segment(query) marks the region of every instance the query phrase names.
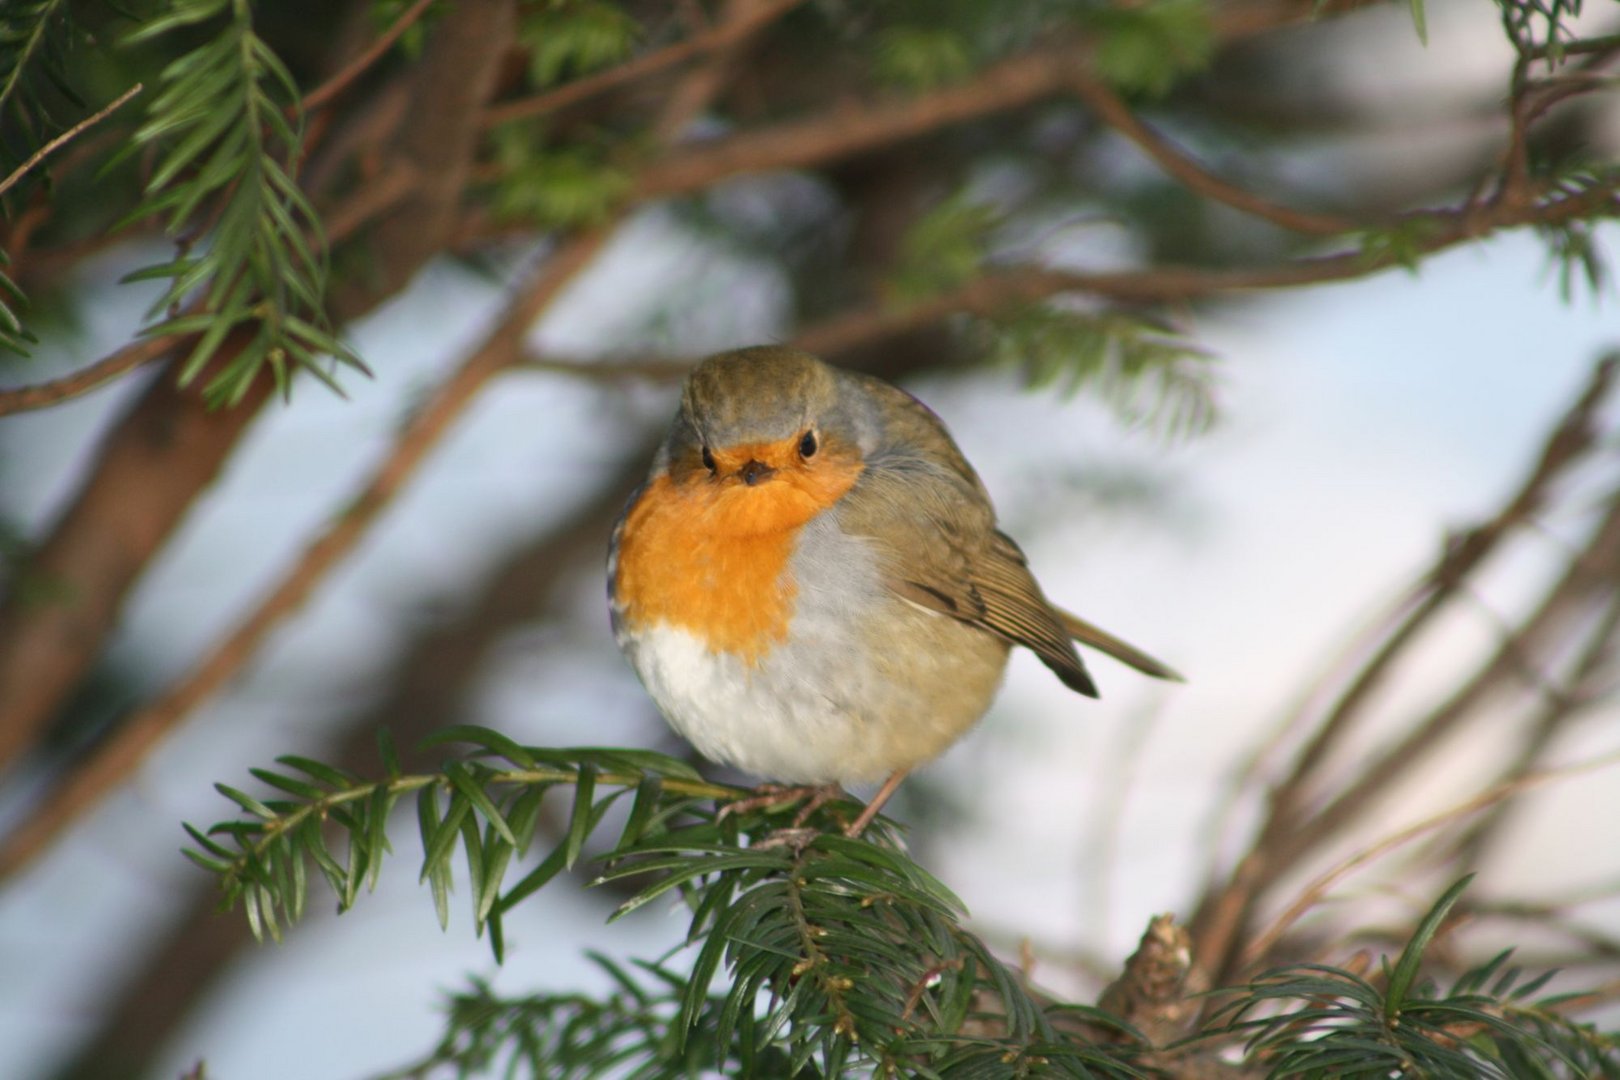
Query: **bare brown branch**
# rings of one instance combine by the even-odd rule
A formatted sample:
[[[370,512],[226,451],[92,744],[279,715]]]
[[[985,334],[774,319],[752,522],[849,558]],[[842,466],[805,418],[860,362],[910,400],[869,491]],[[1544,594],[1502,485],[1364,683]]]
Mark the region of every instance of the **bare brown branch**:
[[[1213,174],[1137,117],[1124,102],[1103,82],[1079,71],[1070,80],[1071,88],[1102,120],[1136,145],[1170,175],[1192,191],[1287,229],[1311,235],[1331,236],[1353,232],[1368,225],[1333,215],[1302,211],[1276,203],[1228,182]]]
[[[1244,949],[1241,965],[1245,969],[1262,965],[1283,934],[1309,910],[1319,904],[1333,886],[1356,870],[1403,846],[1534,788],[1553,782],[1620,765],[1620,754],[1611,754],[1569,767],[1528,773],[1492,787],[1359,850],[1313,879],[1272,923],[1248,942]]]
[[[401,36],[420,19],[434,0],[415,0],[395,20],[390,27],[342,69],[304,96],[301,107],[307,112],[321,108],[335,98],[391,49]]]
[[[385,152],[388,163],[408,169],[415,179],[407,196],[373,224],[367,239],[374,273],[351,276],[332,290],[330,304],[341,321],[403,288],[427,260],[441,251],[452,232],[478,140],[475,118],[494,92],[498,62],[514,32],[515,11],[508,0],[468,0],[435,24],[433,36],[406,96],[403,113],[408,119],[398,127]]]
[[[650,166],[639,175],[634,194],[643,199],[673,196],[703,189],[718,181],[738,174],[810,167],[981,116],[1016,108],[1063,91],[1078,58],[1072,48],[1031,52],[991,66],[970,81],[915,98],[836,108],[826,114],[737,135],[682,151]]]
[[[38,738],[99,651],[136,576],[161,548],[191,506],[218,474],[227,456],[269,395],[272,383],[268,378],[255,385],[242,403],[230,410],[209,410],[197,389],[180,389],[170,377],[155,379],[130,410],[101,440],[95,467],[23,572],[50,585],[54,600],[31,602],[15,588],[0,611],[0,740],[0,767],[11,763]],[[218,362],[227,362],[247,341],[238,333],[223,344]]]
[[[240,404],[228,410],[210,410],[198,393],[177,389],[169,378],[159,378],[105,438],[80,489],[26,571],[54,584],[65,598],[39,605],[14,590],[0,610],[0,767],[9,764],[37,738],[99,652],[134,581],[218,471],[268,396],[273,381],[267,375]],[[445,160],[455,132],[469,127],[484,100],[468,93],[466,71],[489,71],[488,53],[503,46],[498,24],[511,14],[506,0],[473,0],[459,5],[437,25],[417,80],[443,80],[444,86],[417,91],[424,100],[417,139],[443,137],[445,142],[407,147],[417,155],[401,154],[435,177],[428,197],[419,192],[413,206],[424,211],[424,220],[404,223],[375,246],[374,254],[389,273],[368,279],[333,299],[333,312],[341,322],[365,312],[402,285],[436,249],[424,242],[435,216],[428,212],[433,200],[453,204],[460,192],[449,189],[447,177],[465,174]],[[237,347],[228,341],[218,362],[225,362]],[[449,103],[460,103],[460,118],[448,114]],[[440,210],[451,221],[454,210]]]
[[[1247,852],[1228,876],[1204,897],[1192,923],[1200,965],[1217,979],[1224,975],[1234,950],[1261,897],[1311,845],[1351,826],[1358,812],[1414,763],[1401,756],[1419,753],[1453,726],[1484,693],[1486,672],[1491,682],[1506,675],[1524,642],[1504,646],[1474,681],[1477,687],[1417,724],[1400,749],[1387,752],[1377,764],[1358,770],[1360,779],[1338,794],[1329,809],[1309,813],[1304,801],[1331,752],[1363,716],[1370,696],[1409,655],[1421,634],[1458,594],[1459,587],[1498,549],[1507,536],[1539,516],[1560,481],[1599,444],[1598,413],[1613,391],[1617,366],[1612,357],[1599,362],[1587,386],[1548,437],[1527,476],[1492,518],[1449,544],[1433,568],[1423,575],[1411,608],[1341,690],[1269,800],[1266,818]],[[1572,596],[1572,587],[1566,587],[1560,595]]]
[[[143,84],[136,83],[113,101],[95,113],[79,122],[43,146],[31,155],[0,182],[0,195],[2,195],[53,153],[78,137],[84,132],[102,121],[133,98],[143,90]]]
[[[1541,764],[1558,736],[1571,722],[1608,697],[1616,635],[1620,627],[1620,590],[1610,592],[1602,613],[1587,634],[1571,671],[1562,684],[1546,693],[1542,705],[1520,736],[1521,744],[1513,761],[1504,769],[1497,782],[1504,785],[1530,773]],[[1504,803],[1491,808],[1449,844],[1449,858],[1464,866],[1479,865],[1488,845],[1497,836],[1508,817],[1508,804]]]
[[[330,570],[356,545],[491,375],[520,358],[523,338],[537,316],[596,254],[607,235],[601,230],[580,236],[546,262],[538,274],[513,298],[500,322],[402,430],[392,450],[347,509],[304,549],[278,583],[197,666],[122,724],[54,789],[41,807],[0,845],[0,878],[8,877],[48,845],[57,833],[133,771],[168,732],[233,676],[263,643],[271,631],[299,609]]]
[[[483,124],[489,127],[516,120],[540,116],[577,103],[609,90],[661,72],[697,57],[726,50],[750,37],[805,0],[762,0],[740,18],[723,20],[713,28],[686,40],[635,57],[611,68],[570,82],[540,94],[495,105],[484,114]]]
[[[81,369],[63,377],[22,387],[0,389],[0,416],[47,407],[91,391],[137,368],[168,356],[182,339],[166,334],[136,341]]]

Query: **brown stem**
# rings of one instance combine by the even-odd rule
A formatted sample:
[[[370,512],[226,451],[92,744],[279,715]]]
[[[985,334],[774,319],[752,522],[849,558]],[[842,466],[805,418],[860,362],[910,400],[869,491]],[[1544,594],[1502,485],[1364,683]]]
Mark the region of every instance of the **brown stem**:
[[[1505,784],[1528,774],[1540,765],[1557,737],[1570,723],[1600,701],[1607,699],[1606,687],[1600,685],[1605,669],[1612,660],[1616,633],[1620,628],[1620,591],[1611,591],[1603,611],[1588,634],[1567,680],[1546,695],[1546,700],[1521,737],[1521,745],[1513,761],[1503,771],[1497,782]],[[1463,866],[1479,865],[1491,840],[1498,836],[1508,816],[1509,804],[1493,806],[1450,843],[1448,858]]]
[[[1341,796],[1335,810],[1308,817],[1303,806],[1305,796],[1331,751],[1365,713],[1365,704],[1455,595],[1460,587],[1499,546],[1505,537],[1539,515],[1557,482],[1598,444],[1598,414],[1613,389],[1618,361],[1608,357],[1600,362],[1587,386],[1545,442],[1531,472],[1494,517],[1450,545],[1433,568],[1424,574],[1419,601],[1344,689],[1269,800],[1267,815],[1249,849],[1224,882],[1207,892],[1192,921],[1200,966],[1214,978],[1222,978],[1242,935],[1263,895],[1308,847],[1306,832],[1316,841],[1349,825],[1353,812],[1395,777],[1385,777],[1348,802]],[[1452,723],[1443,710],[1418,726],[1418,734],[1434,725],[1445,731]],[[1384,759],[1390,771],[1404,768],[1393,753]],[[1465,704],[1460,698],[1453,708],[1457,717],[1464,714]],[[1422,750],[1415,736],[1403,752]]]
[[[343,68],[302,98],[302,108],[307,112],[319,109],[337,96],[387,52],[394,44],[425,12],[434,0],[415,0],[394,22],[389,28]]]
[[[28,572],[52,585],[59,597],[42,603],[14,589],[0,608],[0,767],[7,765],[35,741],[98,654],[133,583],[218,471],[272,389],[268,376],[230,410],[210,410],[198,393],[180,390],[168,376],[156,380],[125,418],[106,435],[76,497],[34,557]],[[417,137],[446,139],[433,145],[410,144],[406,162],[434,175],[432,197],[452,204],[460,196],[443,179],[459,172],[444,156],[484,103],[467,95],[467,71],[488,72],[487,54],[504,46],[502,27],[511,14],[508,0],[465,0],[438,24],[417,77],[443,82],[437,89],[418,88]],[[436,249],[429,228],[436,215],[421,196],[410,205],[423,211],[422,219],[381,236],[375,247],[378,264],[388,271],[332,299],[333,314],[341,323],[364,313],[402,285]],[[222,350],[221,363],[242,343],[233,337]],[[451,103],[461,103],[461,117],[446,115]],[[453,209],[443,209],[438,216],[453,221]]]
[[[101,439],[93,468],[50,535],[20,573],[49,587],[47,599],[32,599],[15,584],[0,611],[0,767],[8,765],[35,742],[99,652],[102,641],[116,623],[126,594],[137,576],[162,547],[192,505],[217,476],[227,456],[269,396],[272,380],[259,380],[240,404],[229,410],[209,410],[201,396],[202,379],[182,390],[168,371],[149,386],[126,415]],[[227,339],[215,363],[225,363],[248,342],[246,333],[238,333]]]
[[[1596,591],[1611,588],[1620,576],[1620,500],[1615,501],[1582,551],[1530,616],[1454,695],[1421,721],[1406,737],[1361,769],[1355,781],[1318,813],[1303,821],[1283,849],[1283,861],[1340,830],[1426,758],[1442,741],[1476,713],[1479,706],[1503,684],[1521,675],[1527,658],[1543,655],[1551,641],[1592,601]]]
[[[106,106],[48,142],[24,161],[0,182],[0,197],[51,154],[106,118],[129,101],[143,90],[143,84],[137,83]]]
[[[536,278],[513,299],[503,319],[401,432],[391,452],[351,505],[309,544],[277,584],[198,665],[117,728],[47,796],[43,804],[0,845],[0,880],[16,872],[116,784],[128,777],[173,727],[216,691],[258,650],[270,632],[299,609],[326,575],[368,531],[450,425],[493,374],[521,356],[523,338],[537,316],[595,255],[606,237],[599,231],[579,237],[547,262]]]
[[[482,126],[491,127],[511,121],[539,116],[577,103],[603,92],[665,70],[698,56],[727,49],[751,36],[805,1],[803,0],[764,0],[737,20],[725,20],[712,29],[691,38],[633,58],[616,66],[530,97],[501,103],[486,110]]]
[[[0,389],[0,416],[47,407],[91,391],[139,367],[169,356],[183,338],[164,335],[140,339],[77,371],[59,378],[21,387]]]
[[[634,194],[643,199],[680,195],[705,188],[717,181],[737,174],[809,167],[916,136],[952,124],[1025,105],[1064,90],[1078,60],[1073,48],[1030,52],[990,66],[972,80],[919,97],[833,109],[828,113],[734,136],[675,153],[641,172]]]
[[[1124,101],[1102,82],[1081,72],[1072,77],[1070,87],[1102,120],[1136,145],[1170,175],[1190,190],[1292,231],[1321,236],[1339,235],[1364,228],[1365,224],[1331,215],[1301,211],[1275,203],[1217,177],[1134,115]]]

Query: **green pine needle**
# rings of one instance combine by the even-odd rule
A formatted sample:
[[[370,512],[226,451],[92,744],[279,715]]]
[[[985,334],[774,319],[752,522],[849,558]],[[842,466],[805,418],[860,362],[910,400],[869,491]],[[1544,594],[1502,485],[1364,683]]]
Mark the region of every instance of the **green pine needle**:
[[[286,393],[292,370],[303,369],[334,386],[323,357],[364,370],[357,357],[329,331],[322,308],[326,282],[325,241],[318,217],[289,170],[303,155],[299,91],[283,63],[254,31],[248,0],[171,0],[165,13],[139,27],[127,40],[138,43],[182,28],[222,21],[220,29],[166,67],[144,123],[134,134],[131,147],[155,146],[159,153],[141,203],[125,221],[159,217],[182,251],[179,258],[132,273],[127,280],[160,279],[169,282],[148,313],[147,334],[197,334],[180,370],[183,386],[209,372],[204,395],[214,405],[236,405],[268,369],[278,389]],[[186,309],[200,302],[201,315]]]

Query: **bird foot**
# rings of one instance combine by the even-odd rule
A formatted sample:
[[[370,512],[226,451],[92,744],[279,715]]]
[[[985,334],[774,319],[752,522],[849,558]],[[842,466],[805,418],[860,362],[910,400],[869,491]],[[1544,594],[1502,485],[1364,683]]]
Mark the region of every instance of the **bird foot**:
[[[842,787],[836,783],[815,785],[789,785],[765,784],[758,787],[753,795],[732,801],[720,808],[717,820],[722,820],[729,815],[788,806],[800,802],[804,804],[795,815],[791,828],[797,830],[818,809],[830,801],[845,796]]]
[[[764,850],[776,848],[787,848],[796,855],[811,844],[821,833],[819,829],[799,827],[788,827],[775,830],[760,840],[750,845],[754,849]]]

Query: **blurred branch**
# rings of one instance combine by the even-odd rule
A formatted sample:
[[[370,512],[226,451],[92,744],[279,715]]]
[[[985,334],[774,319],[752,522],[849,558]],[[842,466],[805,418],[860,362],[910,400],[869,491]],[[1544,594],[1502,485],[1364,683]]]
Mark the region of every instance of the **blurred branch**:
[[[594,260],[617,221],[611,221],[574,236],[549,256],[510,302],[496,326],[445,381],[428,404],[413,415],[355,501],[306,547],[279,581],[196,666],[124,722],[69,773],[10,835],[0,842],[0,880],[12,875],[142,762],[163,737],[247,663],[277,626],[299,609],[322,580],[365,535],[450,426],[493,375],[520,361],[527,331],[567,285]],[[461,168],[432,165],[446,136],[438,129],[478,108],[489,89],[459,87],[449,102],[418,103],[402,136],[401,158],[424,179],[412,189],[412,198],[374,231],[374,244],[388,253],[387,265],[395,271],[381,287],[397,290],[410,275],[402,271],[413,258],[418,265],[442,246],[474,145],[466,132],[459,132]],[[444,55],[423,62],[423,87],[469,64],[467,48],[498,48],[504,36],[491,43],[487,17],[457,23],[440,22]],[[508,14],[504,0],[484,0],[494,8]]]
[[[1192,191],[1292,231],[1321,236],[1338,235],[1366,228],[1366,224],[1331,215],[1301,211],[1275,203],[1217,177],[1134,115],[1126,103],[1105,84],[1081,71],[1072,76],[1070,85],[1074,92],[1107,124],[1133,143],[1171,176]]]
[[[1583,550],[1573,558],[1560,580],[1547,592],[1539,605],[1456,692],[1384,753],[1362,766],[1355,780],[1325,806],[1298,824],[1284,854],[1308,849],[1361,813],[1364,807],[1383,794],[1470,717],[1489,694],[1503,682],[1526,671],[1528,658],[1542,656],[1577,613],[1605,592],[1612,591],[1620,574],[1620,499],[1615,499]]]
[[[0,416],[47,407],[92,391],[120,376],[147,364],[167,357],[196,335],[157,335],[139,339],[115,351],[102,359],[63,377],[25,386],[0,389]],[[328,242],[337,243],[395,206],[414,189],[415,171],[401,166],[389,170],[376,180],[361,187],[346,201],[332,208],[325,216]],[[201,301],[190,306],[190,311],[201,311]]]
[[[330,289],[329,303],[342,321],[405,287],[424,263],[441,251],[452,232],[478,143],[475,119],[494,92],[501,59],[514,34],[515,10],[509,0],[466,0],[436,22],[420,64],[415,68],[403,102],[403,118],[387,141],[382,165],[409,170],[414,180],[407,195],[374,222],[368,234],[366,253],[372,264],[371,273],[352,276]]]
[[[0,767],[7,765],[38,737],[102,648],[132,584],[220,468],[273,389],[268,372],[233,409],[209,409],[200,392],[182,389],[168,376],[156,379],[128,414],[105,437],[71,504],[29,563],[29,572],[60,585],[70,598],[40,605],[12,590],[0,612]],[[459,5],[437,24],[417,76],[419,104],[408,139],[388,156],[415,165],[435,182],[413,189],[410,220],[376,232],[372,251],[382,272],[329,300],[339,322],[355,318],[398,289],[444,240],[434,232],[454,216],[447,208],[461,193],[447,181],[463,173],[446,158],[459,144],[470,155],[472,142],[457,135],[483,103],[470,70],[492,78],[489,56],[504,47],[499,23],[511,13],[505,0],[474,0]],[[225,362],[247,339],[242,333],[228,339],[215,363]]]
[[[376,731],[386,728],[400,748],[405,769],[419,769],[430,764],[416,744],[457,715],[492,649],[516,629],[554,618],[567,593],[558,584],[573,580],[584,565],[599,566],[603,541],[643,472],[653,447],[648,442],[627,453],[625,467],[614,472],[585,503],[504,558],[481,583],[462,592],[448,617],[425,628],[402,648],[386,670],[373,681],[383,692],[337,724],[342,731],[324,759],[349,772],[364,773],[376,767]],[[220,917],[216,884],[198,877],[180,918],[153,941],[137,967],[117,977],[109,1007],[99,1016],[95,1031],[80,1040],[72,1059],[52,1073],[56,1080],[104,1080],[108,1077],[146,1075],[170,1038],[236,956],[254,941],[245,920]]]
[[[47,407],[89,392],[138,367],[168,357],[185,339],[186,335],[161,335],[137,340],[119,349],[98,361],[63,377],[21,387],[0,389],[0,416]]]
[[[1590,630],[1568,677],[1557,687],[1547,689],[1542,706],[1521,736],[1521,746],[1514,760],[1503,771],[1498,783],[1506,784],[1527,775],[1541,763],[1557,737],[1576,718],[1612,694],[1615,635],[1620,626],[1620,589],[1609,594],[1602,613]],[[1450,858],[1465,866],[1478,865],[1483,859],[1487,845],[1498,834],[1507,816],[1508,805],[1499,803],[1448,844]]]
[[[1166,266],[1137,271],[1085,272],[1029,267],[998,270],[923,301],[907,305],[883,305],[857,310],[826,320],[795,341],[809,351],[836,351],[858,342],[867,343],[922,328],[961,312],[987,316],[1064,293],[1080,293],[1126,303],[1172,303],[1245,292],[1293,288],[1312,284],[1360,278],[1401,263],[1400,257],[1391,251],[1349,251],[1259,267],[1207,268]],[[1442,210],[1414,216],[1411,220],[1432,223],[1437,230],[1419,242],[1424,254],[1432,254],[1496,230],[1580,216],[1600,201],[1615,201],[1613,188],[1557,198],[1537,209],[1498,207],[1466,219],[1461,209]]]
[[[82,120],[38,149],[0,182],[0,197],[54,152],[75,139],[85,131],[99,123],[140,93],[144,88],[143,84],[136,83],[113,101],[90,116]]]
[[[1244,947],[1238,968],[1248,970],[1264,965],[1284,933],[1307,912],[1321,902],[1332,887],[1349,874],[1398,848],[1544,784],[1620,765],[1620,753],[1613,753],[1596,759],[1565,767],[1524,774],[1499,784],[1361,849],[1311,880],[1293,901],[1266,929],[1252,937]]]
[[[1504,644],[1452,701],[1415,725],[1406,740],[1357,773],[1326,809],[1309,812],[1305,796],[1336,746],[1363,717],[1372,694],[1411,653],[1421,633],[1458,594],[1461,587],[1510,534],[1536,518],[1548,503],[1556,484],[1595,449],[1602,436],[1597,415],[1613,390],[1618,362],[1607,357],[1598,363],[1586,387],[1546,440],[1525,480],[1493,517],[1449,545],[1414,593],[1415,604],[1336,696],[1287,773],[1271,792],[1265,817],[1247,851],[1230,873],[1207,890],[1192,921],[1199,963],[1212,979],[1223,979],[1262,897],[1313,845],[1349,828],[1376,797],[1417,762],[1419,754],[1463,718],[1488,686],[1518,662],[1526,633],[1544,634],[1551,610],[1562,610],[1587,585],[1590,553],[1573,558],[1564,584],[1551,588],[1540,613],[1527,619],[1510,644]],[[1588,545],[1588,553],[1613,541],[1620,513],[1611,511]],[[1571,581],[1582,567],[1580,587]]]
[[[1613,390],[1620,358],[1606,357],[1598,362],[1583,392],[1547,438],[1532,469],[1496,516],[1447,543],[1436,565],[1421,580],[1413,596],[1416,604],[1343,690],[1296,762],[1287,780],[1271,794],[1274,820],[1293,820],[1307,785],[1335,745],[1361,715],[1373,692],[1380,687],[1414,640],[1457,595],[1461,584],[1485,562],[1513,532],[1531,523],[1546,508],[1556,484],[1597,447],[1601,433],[1598,414]]]
[[[915,97],[861,105],[843,105],[816,116],[742,133],[677,152],[649,166],[638,178],[633,194],[643,200],[691,193],[738,174],[804,168],[849,156],[953,124],[1018,107],[1063,91],[1076,65],[1084,62],[1072,48],[1032,51],[987,67],[971,80]]]
[[[738,174],[804,168],[856,155],[886,144],[906,140],[946,126],[1016,108],[1072,89],[1073,79],[1085,77],[1092,63],[1087,45],[1073,43],[1032,50],[985,67],[970,79],[919,95],[858,104],[842,104],[822,114],[738,134],[683,151],[651,164],[639,174],[634,193],[641,200],[691,193]],[[1222,6],[1213,13],[1213,33],[1218,41],[1230,42],[1306,18],[1355,6],[1268,3]]]
[[[434,0],[415,0],[395,20],[391,26],[342,69],[330,77],[303,97],[301,105],[306,112],[321,108],[336,97],[386,53],[409,28],[415,24]]]
[[[29,558],[22,572],[64,591],[64,595],[41,603],[13,586],[0,611],[0,768],[14,762],[42,733],[100,651],[137,576],[162,547],[194,502],[215,479],[228,455],[272,392],[273,381],[262,378],[243,401],[231,409],[208,409],[199,386],[183,388],[167,373],[156,379],[100,440],[91,468],[47,539]],[[216,362],[226,362],[244,344],[247,334],[240,331],[226,340]]]
[[[168,732],[225,683],[254,655],[274,628],[299,609],[328,572],[361,540],[457,417],[493,374],[518,359],[529,327],[569,281],[592,260],[607,237],[603,229],[579,235],[546,261],[530,282],[520,289],[495,327],[402,429],[393,447],[356,498],[300,554],[278,582],[197,665],[123,723],[70,772],[37,809],[0,844],[0,879],[14,874],[110,788],[129,776]]]
[[[735,70],[738,62],[758,32],[802,0],[724,0],[719,13],[719,30],[731,30],[724,44],[710,50],[702,63],[696,66],[681,79],[663,105],[652,133],[660,144],[672,144],[695,119],[705,111],[724,88]],[[694,11],[693,18],[702,17]]]
[[[482,122],[484,127],[492,127],[511,121],[539,116],[572,105],[606,91],[660,72],[698,56],[725,50],[745,40],[805,1],[803,0],[759,0],[750,10],[737,12],[737,17],[725,19],[712,28],[683,41],[643,54],[603,71],[577,79],[539,94],[496,104],[485,112]]]

